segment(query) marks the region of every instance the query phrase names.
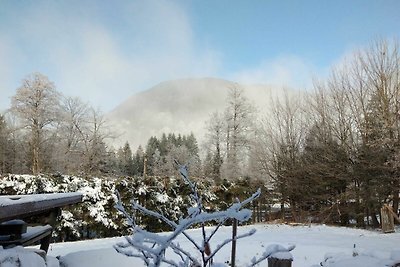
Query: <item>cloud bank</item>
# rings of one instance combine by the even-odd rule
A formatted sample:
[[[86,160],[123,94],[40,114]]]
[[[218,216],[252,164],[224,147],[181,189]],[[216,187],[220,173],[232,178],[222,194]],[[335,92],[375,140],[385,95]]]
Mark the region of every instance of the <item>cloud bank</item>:
[[[225,59],[223,51],[214,48],[212,43],[202,40],[201,34],[194,31],[189,10],[184,2],[160,0],[134,1],[118,1],[118,6],[111,2],[85,1],[71,1],[38,1],[2,4],[0,12],[0,91],[2,96],[0,100],[0,111],[10,106],[10,97],[15,94],[15,89],[19,87],[22,79],[30,73],[38,71],[48,76],[55,84],[58,90],[69,96],[78,96],[91,104],[108,112],[136,92],[147,89],[165,80],[185,78],[216,77],[228,79],[242,83],[264,83],[280,86],[288,86],[302,89],[311,85],[311,77],[315,70],[314,66],[302,58],[291,55],[284,55],[270,59],[261,58],[257,66],[243,66],[243,70],[227,73],[224,70],[230,59]]]
[[[93,2],[51,2],[46,1],[34,3],[17,16],[16,7],[11,8],[7,25],[0,29],[0,63],[0,87],[9,96],[13,95],[20,80],[30,73],[36,71],[44,72],[54,82],[59,90],[69,95],[77,95],[95,105],[102,103],[108,109],[118,104],[137,90],[143,90],[161,81],[183,77],[210,76],[217,72],[220,65],[217,51],[197,47],[193,31],[186,13],[182,7],[171,1],[131,1],[123,2],[117,7],[111,4],[99,7]],[[22,55],[17,61],[8,55]],[[5,46],[9,42],[13,46]],[[16,16],[13,20],[12,13]]]
[[[231,79],[246,84],[268,84],[281,87],[287,87],[299,89],[307,89],[312,87],[312,77],[318,72],[315,66],[306,60],[300,57],[292,55],[282,55],[275,58],[267,60],[263,60],[258,66],[237,72],[233,74]]]

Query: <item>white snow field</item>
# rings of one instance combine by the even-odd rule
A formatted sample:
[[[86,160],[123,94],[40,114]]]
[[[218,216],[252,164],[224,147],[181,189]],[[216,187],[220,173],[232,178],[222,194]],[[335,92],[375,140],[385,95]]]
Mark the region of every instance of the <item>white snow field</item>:
[[[270,244],[279,244],[286,247],[291,244],[296,244],[295,249],[291,252],[294,259],[292,267],[301,267],[320,266],[321,261],[323,266],[336,267],[376,267],[391,266],[395,260],[400,261],[400,233],[385,234],[375,231],[321,225],[301,226],[259,224],[239,227],[238,231],[239,235],[254,228],[258,231],[252,236],[239,240],[237,244],[237,258],[236,267],[247,266],[254,256],[260,256]],[[128,257],[118,253],[113,249],[113,245],[125,239],[120,237],[67,243],[52,244],[47,255],[54,257],[59,256],[61,266],[70,267],[120,267],[145,266],[140,259]],[[211,249],[224,240],[231,237],[231,227],[222,227],[211,241]],[[224,263],[230,260],[230,244],[214,257],[214,262]],[[191,236],[200,240],[202,232],[198,229],[187,230]],[[194,247],[183,236],[179,236],[178,240],[181,246]],[[262,262],[259,266],[267,266],[267,262]],[[353,258],[353,253],[359,254]],[[197,255],[194,248],[193,255]],[[326,257],[330,258],[325,261]]]

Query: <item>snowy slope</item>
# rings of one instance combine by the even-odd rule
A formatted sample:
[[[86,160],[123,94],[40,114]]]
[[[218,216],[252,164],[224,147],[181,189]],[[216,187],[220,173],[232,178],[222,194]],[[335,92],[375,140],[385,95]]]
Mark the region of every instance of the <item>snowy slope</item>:
[[[398,257],[399,253],[392,250],[399,250],[400,233],[384,234],[377,232],[357,229],[312,225],[311,227],[305,226],[271,225],[241,226],[238,232],[244,232],[256,227],[257,233],[250,237],[238,241],[237,253],[238,257],[237,266],[244,266],[249,263],[252,257],[261,254],[269,244],[280,244],[286,246],[294,243],[296,247],[292,252],[294,258],[293,267],[309,267],[324,261],[325,255],[334,254],[337,262],[326,266],[336,267],[349,265],[349,261],[354,266],[380,266],[391,257]],[[144,266],[140,260],[118,254],[112,247],[117,242],[124,238],[111,238],[79,242],[52,244],[49,252],[49,256],[61,256],[61,261],[68,267],[84,266],[89,267],[93,266],[100,267],[112,266],[116,264],[120,267],[135,266]],[[218,233],[214,242],[227,239],[231,234],[231,227],[224,227]],[[229,260],[230,251],[228,246],[218,256],[215,261],[223,263]],[[180,246],[191,246],[186,240],[180,237]],[[359,254],[357,258],[352,257],[354,243]],[[196,236],[200,238],[201,232],[197,230],[189,230]],[[338,253],[344,253],[344,255],[337,256]]]

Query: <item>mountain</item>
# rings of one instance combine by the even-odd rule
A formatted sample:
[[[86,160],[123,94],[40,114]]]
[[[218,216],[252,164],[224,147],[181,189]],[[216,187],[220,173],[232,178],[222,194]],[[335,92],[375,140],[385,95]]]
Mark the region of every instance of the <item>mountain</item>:
[[[244,88],[245,95],[261,110],[268,104],[271,93],[278,92],[271,89],[271,86],[261,85],[241,85],[230,81],[213,78],[201,78],[197,79],[183,79],[163,82],[147,90],[135,94],[119,105],[107,115],[107,119],[110,123],[113,130],[117,132],[118,136],[112,144],[117,147],[123,145],[127,140],[134,152],[140,144],[145,147],[148,139],[152,136],[160,137],[163,132],[168,133],[172,132],[176,133],[187,134],[194,133],[200,144],[204,138],[205,130],[205,123],[213,112],[218,111],[223,111],[226,106],[226,101],[229,89],[236,86]]]

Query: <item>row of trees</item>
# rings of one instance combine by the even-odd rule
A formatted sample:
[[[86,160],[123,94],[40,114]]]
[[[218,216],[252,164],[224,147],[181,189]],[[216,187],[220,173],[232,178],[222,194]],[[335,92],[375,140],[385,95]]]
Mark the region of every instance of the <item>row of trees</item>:
[[[293,96],[286,93],[284,98],[274,100],[270,112],[258,132],[259,138],[255,139],[252,152],[252,162],[256,163],[256,171],[269,177],[282,204],[289,203],[294,216],[299,219],[306,214],[317,214],[321,220],[339,221],[346,226],[353,218],[360,227],[369,224],[379,226],[379,211],[384,203],[391,203],[396,212],[399,207],[400,171],[399,167],[400,145],[400,60],[397,42],[378,41],[368,48],[356,52],[340,66],[333,69],[327,80],[315,82],[314,93]]]
[[[36,174],[45,172],[78,173],[92,174],[97,173],[110,173],[130,175],[170,175],[174,172],[173,165],[174,158],[183,162],[190,161],[195,174],[201,177],[201,166],[197,141],[193,134],[187,135],[163,134],[160,139],[151,136],[144,150],[140,145],[134,155],[128,143],[116,150],[107,146],[106,141],[115,135],[106,124],[103,114],[77,98],[64,96],[57,91],[53,83],[45,76],[39,73],[34,73],[23,80],[21,87],[17,89],[16,94],[12,97],[11,106],[5,115],[0,114],[0,173],[31,173]]]
[[[11,107],[5,115],[0,115],[0,173],[30,173],[37,174],[41,172],[51,172],[58,171],[67,173],[105,171],[113,167],[108,165],[107,158],[108,153],[105,140],[111,136],[101,112],[89,106],[78,98],[64,96],[57,91],[53,83],[45,76],[39,73],[34,73],[23,80],[22,84],[11,99]]]
[[[126,142],[124,146],[119,148],[116,154],[116,170],[119,174],[131,176],[172,176],[176,174],[174,161],[190,162],[193,173],[198,177],[202,176],[201,173],[201,163],[199,155],[199,150],[197,141],[193,133],[187,136],[179,134],[177,136],[173,133],[167,134],[163,133],[160,139],[153,135],[148,141],[145,150],[143,150],[142,146],[139,146],[135,154],[132,151],[128,142]]]
[[[145,150],[140,145],[135,154],[133,154],[128,142],[122,147],[118,149],[117,156],[117,164],[120,174],[131,175],[142,175],[169,176],[177,174],[174,168],[174,161],[185,162],[189,163],[193,177],[208,177],[220,182],[223,178],[233,180],[242,177],[248,176],[249,154],[251,150],[251,142],[255,137],[255,109],[246,97],[243,89],[238,86],[230,88],[226,102],[226,106],[223,112],[215,112],[206,123],[206,141],[202,146],[204,151],[201,153],[196,138],[192,132],[189,136],[171,133],[167,134],[163,133],[158,139],[155,135],[148,140]],[[200,154],[206,155],[203,160],[200,159]]]

